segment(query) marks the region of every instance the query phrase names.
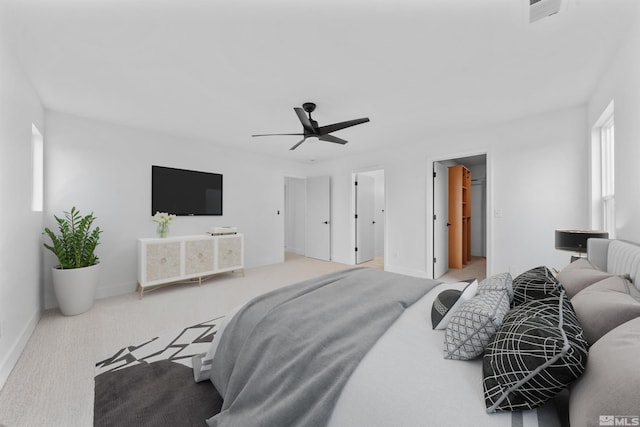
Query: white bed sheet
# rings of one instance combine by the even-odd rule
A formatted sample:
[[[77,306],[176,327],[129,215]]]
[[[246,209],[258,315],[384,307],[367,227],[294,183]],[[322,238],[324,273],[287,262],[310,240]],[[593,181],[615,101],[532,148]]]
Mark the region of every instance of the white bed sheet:
[[[363,359],[347,383],[337,403],[329,423],[329,427],[372,426],[512,426],[511,413],[487,414],[484,402],[482,382],[482,357],[471,361],[448,360],[443,358],[444,330],[433,330],[430,319],[431,307],[436,296],[445,289],[463,289],[466,283],[439,285],[410,307],[405,312],[379,340]],[[523,426],[538,425],[536,410],[523,413]]]

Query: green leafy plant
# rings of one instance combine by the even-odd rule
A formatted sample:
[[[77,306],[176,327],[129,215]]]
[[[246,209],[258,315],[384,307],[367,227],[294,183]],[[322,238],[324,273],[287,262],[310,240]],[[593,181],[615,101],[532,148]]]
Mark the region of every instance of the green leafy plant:
[[[51,245],[44,243],[44,247],[53,252],[59,260],[59,269],[71,269],[91,266],[97,264],[98,258],[95,254],[95,249],[99,242],[99,235],[102,232],[99,227],[91,228],[95,218],[92,213],[88,215],[82,216],[76,208],[73,206],[70,212],[64,212],[65,218],[60,218],[54,215],[55,220],[58,224],[59,234],[55,234],[49,228],[45,228],[44,234],[48,235],[52,243]]]

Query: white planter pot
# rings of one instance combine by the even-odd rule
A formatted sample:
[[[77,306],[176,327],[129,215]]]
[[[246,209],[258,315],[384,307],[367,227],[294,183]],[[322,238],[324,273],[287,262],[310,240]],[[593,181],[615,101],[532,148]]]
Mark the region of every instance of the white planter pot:
[[[61,312],[65,315],[70,316],[80,314],[90,309],[94,303],[99,274],[100,263],[92,266],[73,269],[53,269],[53,280],[54,292]]]

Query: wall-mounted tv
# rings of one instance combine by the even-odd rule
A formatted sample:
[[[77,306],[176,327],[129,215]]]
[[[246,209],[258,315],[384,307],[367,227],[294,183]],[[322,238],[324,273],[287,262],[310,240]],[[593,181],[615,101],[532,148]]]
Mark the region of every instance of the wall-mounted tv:
[[[221,174],[188,170],[152,165],[152,215],[159,211],[181,216],[202,215],[223,215],[223,178]]]

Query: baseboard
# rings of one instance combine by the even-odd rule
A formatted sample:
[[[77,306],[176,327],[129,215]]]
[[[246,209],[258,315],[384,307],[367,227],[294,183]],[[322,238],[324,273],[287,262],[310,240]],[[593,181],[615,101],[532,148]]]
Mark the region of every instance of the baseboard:
[[[261,267],[281,263],[285,261],[285,257],[283,252],[281,255],[274,256],[273,258],[266,259],[254,264],[250,266],[245,265],[245,269],[247,270],[253,268]]]
[[[305,254],[305,249],[303,248],[291,248],[287,247],[289,248],[285,248],[285,252],[293,253],[296,254],[304,256]]]
[[[28,341],[35,329],[41,317],[41,312],[38,308],[34,313],[29,321],[25,326],[4,359],[0,364],[0,390],[3,388],[13,368],[14,368]]]
[[[98,287],[96,290],[96,299],[106,298],[121,295],[129,293],[135,293],[137,285],[135,282],[130,282],[104,287]]]
[[[114,285],[99,287],[96,290],[96,299],[99,299],[117,296],[129,293],[135,293],[137,285],[136,282],[128,282]],[[250,267],[245,267],[245,269],[280,263],[284,261],[284,254],[269,259],[263,260],[263,262],[257,265],[253,265]],[[48,309],[57,307],[57,304],[50,307],[45,307]]]
[[[423,278],[429,278],[426,272],[422,270],[412,269],[404,267],[391,265],[387,264],[385,267],[385,271],[393,272],[394,273],[401,274],[414,277]]]

